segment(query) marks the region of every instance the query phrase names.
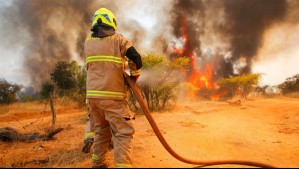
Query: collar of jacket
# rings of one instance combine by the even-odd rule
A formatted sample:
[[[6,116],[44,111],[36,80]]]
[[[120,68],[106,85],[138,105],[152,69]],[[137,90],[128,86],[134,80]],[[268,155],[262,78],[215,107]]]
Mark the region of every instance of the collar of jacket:
[[[97,28],[95,28],[92,34],[92,37],[102,38],[108,36],[114,35],[115,34],[115,30],[113,28],[101,26],[97,26]]]

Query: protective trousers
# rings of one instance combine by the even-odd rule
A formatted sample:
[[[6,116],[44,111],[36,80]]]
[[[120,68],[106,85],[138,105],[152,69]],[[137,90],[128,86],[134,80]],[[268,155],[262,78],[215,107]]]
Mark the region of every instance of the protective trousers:
[[[109,100],[93,99],[89,99],[90,120],[91,124],[91,131],[94,131],[95,135],[95,139],[93,147],[93,154],[92,158],[94,167],[101,166],[105,161],[105,155],[108,150],[108,147],[111,139],[112,139],[114,148],[114,159],[115,167],[119,168],[132,167],[132,142],[133,136],[135,132],[134,127],[134,122],[135,118],[134,114],[129,109],[126,101],[122,100]]]
[[[88,110],[87,115],[87,123],[85,135],[83,143],[84,143],[82,148],[82,152],[87,153],[89,153],[94,141],[94,132],[91,131],[90,120],[90,114]]]
[[[94,138],[94,134],[91,130],[90,118],[90,114],[89,111],[88,111],[86,129],[84,140],[91,138]]]

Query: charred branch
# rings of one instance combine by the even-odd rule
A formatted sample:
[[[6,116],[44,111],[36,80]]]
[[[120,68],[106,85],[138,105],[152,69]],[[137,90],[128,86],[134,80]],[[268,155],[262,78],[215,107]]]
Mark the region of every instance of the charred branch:
[[[50,140],[57,134],[63,130],[63,128],[60,128],[52,130],[45,134],[41,134],[36,132],[34,133],[30,133],[24,134],[17,131],[16,129],[8,127],[4,127],[6,128],[0,128],[0,141],[7,142],[14,142],[18,141],[22,142],[31,141],[46,141]]]

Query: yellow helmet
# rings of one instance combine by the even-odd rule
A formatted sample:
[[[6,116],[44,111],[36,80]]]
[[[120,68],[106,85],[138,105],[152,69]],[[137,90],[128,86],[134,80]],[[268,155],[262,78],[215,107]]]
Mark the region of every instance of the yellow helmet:
[[[97,25],[95,24],[100,23],[102,25],[112,27],[113,27],[115,31],[117,26],[115,15],[109,10],[105,8],[102,8],[98,9],[95,13],[93,17],[92,24],[92,26]]]

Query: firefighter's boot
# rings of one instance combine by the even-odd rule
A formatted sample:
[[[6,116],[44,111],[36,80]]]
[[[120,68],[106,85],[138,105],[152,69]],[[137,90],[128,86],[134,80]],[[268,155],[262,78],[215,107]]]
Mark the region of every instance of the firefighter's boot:
[[[89,153],[92,145],[93,145],[94,139],[95,138],[90,138],[92,137],[85,139],[84,142],[83,149],[82,147],[82,152],[87,153]]]

